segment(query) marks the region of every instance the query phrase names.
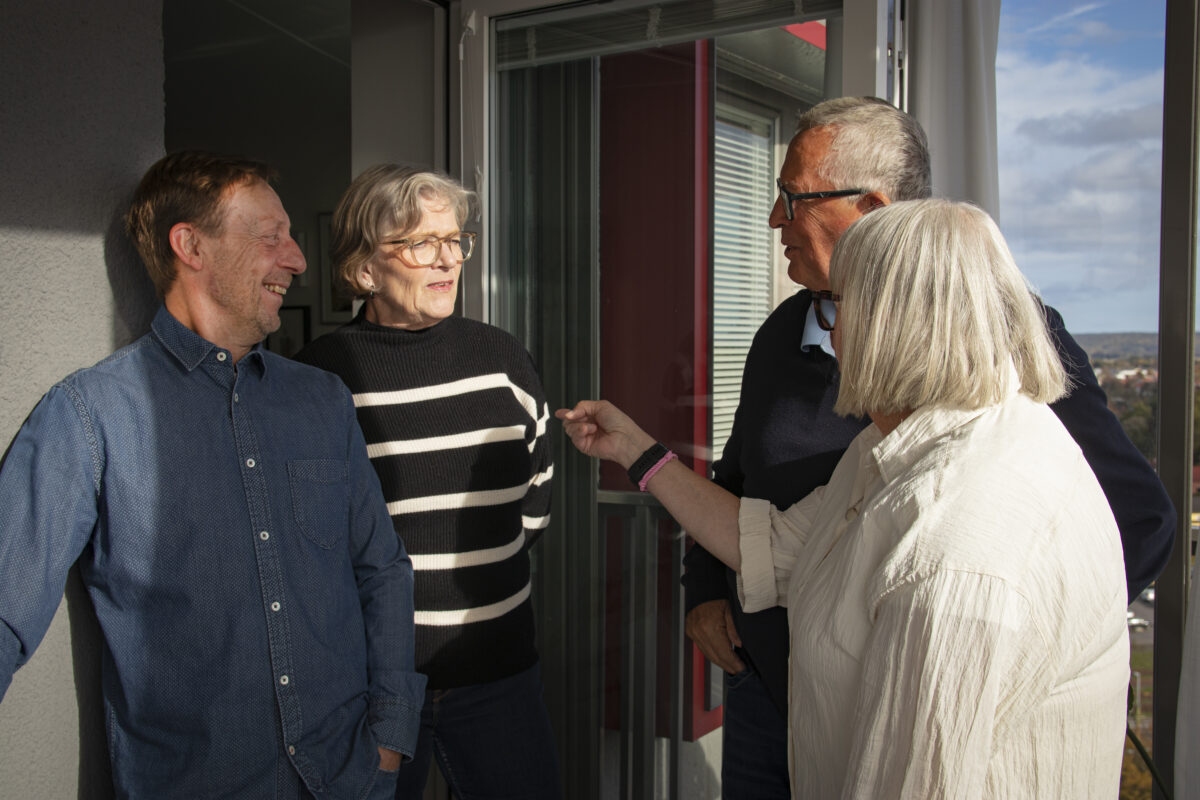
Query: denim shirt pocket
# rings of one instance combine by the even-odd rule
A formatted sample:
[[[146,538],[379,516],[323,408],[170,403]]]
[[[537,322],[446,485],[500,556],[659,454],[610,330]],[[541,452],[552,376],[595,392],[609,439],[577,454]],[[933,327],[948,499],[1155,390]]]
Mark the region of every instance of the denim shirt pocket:
[[[348,527],[348,466],[345,461],[333,459],[288,460],[287,466],[292,499],[292,506],[296,524],[306,537],[323,549],[331,549],[345,541]]]

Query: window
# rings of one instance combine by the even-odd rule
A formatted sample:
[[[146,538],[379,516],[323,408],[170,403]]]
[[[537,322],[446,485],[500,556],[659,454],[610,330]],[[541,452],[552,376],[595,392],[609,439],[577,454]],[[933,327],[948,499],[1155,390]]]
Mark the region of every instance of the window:
[[[714,140],[713,281],[712,306],[712,450],[714,460],[720,457],[730,432],[738,402],[743,365],[755,332],[773,308],[772,287],[773,280],[772,231],[766,224],[774,197],[769,191],[776,172],[772,157],[775,134],[773,121],[718,104]]]

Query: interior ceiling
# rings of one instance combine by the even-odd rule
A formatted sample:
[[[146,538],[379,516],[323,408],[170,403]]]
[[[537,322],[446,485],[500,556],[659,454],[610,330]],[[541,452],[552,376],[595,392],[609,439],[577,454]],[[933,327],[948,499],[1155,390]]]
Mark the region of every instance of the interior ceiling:
[[[823,94],[825,58],[825,50],[778,27],[772,27],[760,30],[717,37],[716,42],[720,68],[729,70],[758,83],[769,86],[790,96],[810,103],[819,101]]]
[[[182,68],[189,62],[206,62],[216,59],[237,61],[242,54],[253,53],[253,61],[273,60],[272,53],[277,51],[279,59],[294,57],[297,44],[311,53],[350,69],[351,0],[217,0],[164,0],[164,23],[167,39],[173,43],[166,54],[167,62]],[[805,97],[822,86],[825,51],[788,33],[783,28],[773,28],[719,37],[718,48],[732,57],[723,66],[795,97]]]
[[[164,0],[164,24],[166,36],[174,45],[166,55],[168,62],[173,63],[220,58],[236,58],[238,54],[253,50],[257,60],[273,49],[302,46],[349,69],[350,63],[350,0],[305,0],[299,3],[283,0]]]

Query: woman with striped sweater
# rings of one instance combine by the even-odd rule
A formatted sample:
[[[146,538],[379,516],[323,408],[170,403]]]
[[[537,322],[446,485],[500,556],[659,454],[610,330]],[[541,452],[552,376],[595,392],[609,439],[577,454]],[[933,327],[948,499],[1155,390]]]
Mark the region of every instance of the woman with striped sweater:
[[[308,345],[296,358],[338,374],[353,393],[358,417],[395,526],[413,560],[417,670],[429,676],[417,754],[400,768],[397,798],[420,798],[433,756],[457,797],[559,797],[559,775],[555,747],[542,697],[531,602],[528,549],[549,522],[551,469],[547,403],[530,355],[514,338],[496,328],[452,315],[462,266],[472,253],[475,235],[461,231],[472,195],[445,176],[382,164],[362,173],[347,190],[334,213],[332,254],[341,284],[366,302],[354,321]]]

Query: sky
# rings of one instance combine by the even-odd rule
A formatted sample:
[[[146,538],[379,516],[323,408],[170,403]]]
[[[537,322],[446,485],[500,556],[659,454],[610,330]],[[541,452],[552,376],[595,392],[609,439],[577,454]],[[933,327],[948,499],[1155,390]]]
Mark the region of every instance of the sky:
[[[1105,3],[1057,0],[1002,0],[996,74],[1001,226],[1018,265],[1049,304],[1059,309],[1072,333],[1115,332],[1152,332],[1158,329],[1158,263],[1163,63],[1165,0],[1109,0]]]

